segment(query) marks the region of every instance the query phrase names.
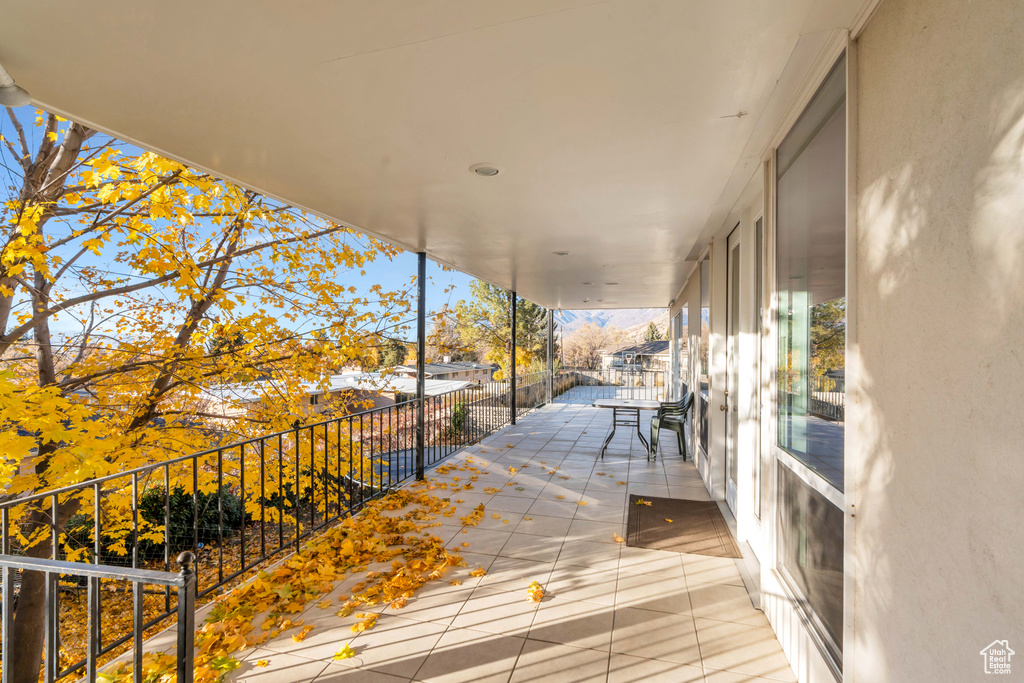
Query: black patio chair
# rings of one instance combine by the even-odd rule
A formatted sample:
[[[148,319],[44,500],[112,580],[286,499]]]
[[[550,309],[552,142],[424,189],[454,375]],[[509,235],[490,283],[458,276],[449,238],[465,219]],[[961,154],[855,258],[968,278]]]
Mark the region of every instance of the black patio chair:
[[[684,432],[686,420],[693,402],[693,392],[688,392],[681,400],[673,402],[663,402],[651,424],[651,454],[656,457],[660,431],[664,429],[676,432],[680,451],[683,455],[684,462],[687,458],[687,451]]]

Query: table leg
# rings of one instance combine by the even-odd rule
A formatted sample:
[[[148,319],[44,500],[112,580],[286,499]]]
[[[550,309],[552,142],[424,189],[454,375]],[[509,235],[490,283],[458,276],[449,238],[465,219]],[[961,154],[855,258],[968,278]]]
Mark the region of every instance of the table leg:
[[[613,422],[612,429],[610,433],[606,438],[600,452],[600,457],[602,461],[607,447],[615,434],[617,422],[617,409],[613,408]]]
[[[646,450],[647,454],[647,460],[650,461],[651,457],[651,452],[650,447],[642,432],[640,416],[640,412],[637,409],[637,419],[636,423],[638,436],[641,442],[644,446]],[[656,460],[656,454],[655,457]]]

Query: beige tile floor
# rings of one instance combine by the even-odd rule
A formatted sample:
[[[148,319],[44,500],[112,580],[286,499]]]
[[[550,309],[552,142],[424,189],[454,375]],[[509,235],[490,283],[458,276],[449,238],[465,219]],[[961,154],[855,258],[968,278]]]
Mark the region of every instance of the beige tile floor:
[[[625,547],[614,540],[613,534],[625,535],[627,493],[708,500],[695,468],[680,458],[671,439],[665,455],[650,463],[636,437],[619,430],[603,462],[595,457],[610,426],[610,413],[584,405],[558,402],[538,410],[479,444],[455,455],[448,462],[472,462],[488,472],[475,484],[480,493],[465,492],[454,521],[482,502],[488,510],[480,526],[463,530],[457,522],[428,530],[457,548],[467,541],[464,556],[469,566],[448,577],[463,580],[459,587],[445,581],[428,585],[401,610],[384,609],[376,627],[355,636],[349,628],[354,618],[342,619],[313,605],[301,617],[316,627],[303,643],[296,643],[286,634],[246,655],[233,680],[261,683],[316,681],[456,683],[462,681],[647,682],[652,681],[718,683],[796,680],[764,615],[752,606],[733,560]],[[533,580],[545,585],[548,595],[539,605],[527,601],[527,584]],[[356,650],[356,658],[334,663],[331,655],[347,642]],[[468,572],[479,565],[488,570],[486,576],[474,578]],[[441,481],[465,474],[457,471],[433,476]],[[488,486],[503,488],[496,496],[481,493]],[[252,667],[260,659],[270,660],[265,668]]]

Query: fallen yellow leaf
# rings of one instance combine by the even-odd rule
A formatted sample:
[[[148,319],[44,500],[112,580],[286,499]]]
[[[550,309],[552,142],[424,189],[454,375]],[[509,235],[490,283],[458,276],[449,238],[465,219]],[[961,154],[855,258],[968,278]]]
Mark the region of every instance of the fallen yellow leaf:
[[[480,577],[485,576],[487,572],[481,567],[483,566],[478,566],[475,570],[470,571],[470,575],[474,577]]]
[[[355,656],[355,652],[352,647],[347,643],[344,647],[333,655],[333,659],[337,661],[344,660]]]
[[[261,659],[256,662],[255,666],[261,668],[263,668],[269,665],[269,660],[267,659]]]
[[[528,592],[528,599],[532,602],[539,603],[545,595],[545,590],[538,581],[534,581],[529,584],[527,594]]]
[[[613,532],[613,536],[614,540],[618,543],[625,543],[625,539],[616,533]]]
[[[577,501],[577,505],[581,506],[585,506],[588,505],[587,501],[581,500],[579,501]]]
[[[665,521],[668,523],[673,523],[673,520],[671,519],[665,518]]]

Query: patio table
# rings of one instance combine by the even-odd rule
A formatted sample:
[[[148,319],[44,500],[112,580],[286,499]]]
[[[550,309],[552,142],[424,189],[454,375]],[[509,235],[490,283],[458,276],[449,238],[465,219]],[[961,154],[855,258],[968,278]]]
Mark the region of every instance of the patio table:
[[[599,399],[594,401],[593,406],[598,408],[613,409],[613,420],[612,429],[605,441],[600,452],[600,458],[603,459],[606,450],[616,431],[617,426],[635,426],[640,440],[646,449],[648,461],[651,454],[650,447],[642,432],[640,422],[640,410],[657,410],[661,405],[660,401],[635,399]]]

